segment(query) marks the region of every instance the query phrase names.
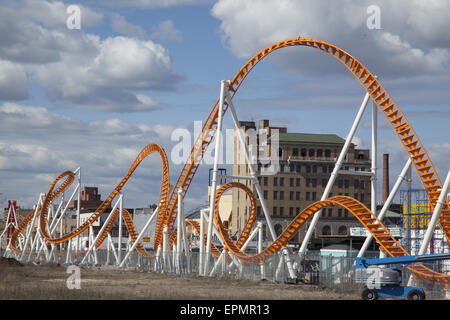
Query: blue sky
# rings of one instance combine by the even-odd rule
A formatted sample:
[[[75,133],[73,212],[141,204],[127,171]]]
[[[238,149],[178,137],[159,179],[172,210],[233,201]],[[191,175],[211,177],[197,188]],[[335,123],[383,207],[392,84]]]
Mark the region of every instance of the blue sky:
[[[174,143],[170,136],[176,128],[193,129],[193,121],[204,121],[218,97],[221,79],[230,79],[253,54],[274,42],[299,35],[318,38],[335,44],[352,54],[376,74],[409,120],[430,155],[442,182],[449,168],[450,146],[448,125],[450,117],[449,64],[450,37],[448,33],[450,6],[446,1],[437,1],[425,7],[418,2],[380,0],[376,1],[271,1],[140,0],[84,1],[80,2],[32,0],[2,2],[0,25],[0,144],[0,199],[16,199],[25,207],[32,206],[40,192],[45,192],[53,178],[63,171],[82,167],[86,184],[98,186],[105,197],[125,172],[141,148],[151,142],[160,143],[169,155]],[[365,93],[350,73],[334,59],[310,48],[287,48],[264,59],[249,75],[234,101],[241,120],[270,119],[272,124],[287,126],[290,132],[334,133],[346,137]],[[131,207],[145,206],[156,201],[159,189],[160,165],[156,157],[141,166],[127,188],[126,204]],[[381,153],[391,153],[391,184],[393,184],[407,156],[386,121],[379,115],[379,145]],[[186,199],[188,209],[206,198],[207,166],[199,171]],[[68,15],[65,10],[71,3],[81,6],[81,30],[68,30],[65,24]],[[370,148],[370,111],[366,113],[356,135],[359,147]],[[367,27],[367,7],[373,4],[380,6],[381,30],[372,30]],[[171,164],[171,183],[179,176],[179,166]],[[229,114],[225,124],[232,126]]]

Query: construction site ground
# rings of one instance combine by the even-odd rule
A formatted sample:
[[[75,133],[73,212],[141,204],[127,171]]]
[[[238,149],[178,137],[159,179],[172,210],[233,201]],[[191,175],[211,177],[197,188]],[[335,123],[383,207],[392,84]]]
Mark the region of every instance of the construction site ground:
[[[56,300],[143,300],[147,299],[154,300],[162,299],[167,300],[351,300],[360,299],[360,294],[356,292],[342,292],[314,285],[298,284],[287,284],[264,281],[238,280],[233,278],[219,277],[203,277],[184,275],[172,275],[146,271],[116,269],[112,268],[80,267],[80,289],[68,289],[67,280],[73,273],[67,273],[67,266],[54,264],[35,264],[20,263],[13,259],[0,258],[0,299]]]

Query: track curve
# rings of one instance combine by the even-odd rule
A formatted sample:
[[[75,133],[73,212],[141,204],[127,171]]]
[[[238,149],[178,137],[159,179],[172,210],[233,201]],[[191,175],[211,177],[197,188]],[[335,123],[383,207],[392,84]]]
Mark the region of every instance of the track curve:
[[[101,215],[110,205],[142,161],[146,157],[153,153],[159,154],[162,162],[162,175],[159,200],[159,208],[157,217],[155,230],[162,230],[163,222],[165,218],[167,205],[167,200],[169,188],[169,170],[167,157],[163,148],[159,145],[155,143],[150,143],[142,149],[130,167],[127,173],[120,182],[98,208],[91,215],[83,224],[70,232],[60,237],[52,238],[48,230],[47,219],[48,209],[51,203],[57,198],[66,190],[67,190],[74,180],[74,174],[70,171],[66,171],[60,174],[51,184],[46,194],[42,205],[39,211],[39,221],[41,234],[48,243],[56,244],[68,241],[80,234],[96,221]],[[17,237],[26,227],[32,221],[33,213],[26,217],[16,230],[11,239],[11,248],[17,252],[16,244]],[[130,213],[124,210],[124,218],[128,232],[132,238],[137,239],[136,230]],[[109,232],[115,219],[111,219],[110,224],[105,230]],[[107,232],[104,232],[99,239],[105,240]],[[155,249],[160,245],[155,241]],[[96,246],[100,245],[102,241],[97,241]],[[117,209],[113,216],[117,217]],[[58,187],[54,187],[61,181],[62,181]],[[142,251],[140,245],[138,251]],[[154,235],[156,240],[157,233]]]

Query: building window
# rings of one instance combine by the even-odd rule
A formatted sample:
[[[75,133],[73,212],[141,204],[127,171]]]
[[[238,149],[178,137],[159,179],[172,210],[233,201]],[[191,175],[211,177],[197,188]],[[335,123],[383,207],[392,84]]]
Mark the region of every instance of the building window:
[[[342,210],[340,207],[338,210],[338,217],[341,218],[342,216]]]
[[[257,216],[261,216],[261,207],[259,206],[257,206],[256,210],[257,208],[256,212],[257,210],[256,214],[257,212]]]
[[[331,150],[327,149],[325,151],[325,156],[326,158],[330,158],[331,154]]]
[[[284,200],[284,191],[280,191],[280,200]]]
[[[313,149],[309,149],[309,155],[310,157],[314,157],[315,153],[315,150]]]
[[[294,200],[294,192],[292,191],[290,191],[289,196],[289,200]]]
[[[306,192],[305,196],[305,200],[310,200],[310,192]]]
[[[296,200],[300,200],[300,192],[296,192]]]
[[[267,186],[268,184],[268,177],[264,177],[263,182],[264,180],[264,186]]]
[[[312,171],[313,173],[317,173],[317,166],[315,165],[312,166]]]
[[[323,155],[323,150],[322,149],[318,149],[317,152],[317,157],[322,157]]]
[[[312,187],[317,187],[317,179],[313,179],[311,180],[312,184]]]
[[[290,170],[290,172],[295,172],[295,165],[294,164],[290,164],[289,166]]]
[[[306,173],[310,173],[311,172],[311,168],[310,165],[306,165],[305,167],[306,169]]]
[[[268,195],[268,191],[266,190],[265,189],[263,193],[265,194],[263,195],[265,200],[267,200]]]
[[[296,171],[297,173],[301,173],[301,167],[298,163],[298,165],[296,165]]]
[[[344,179],[344,188],[347,188],[345,189],[349,188],[350,182],[347,178],[345,181]]]
[[[311,181],[311,179],[307,178],[306,181],[306,187],[310,187]]]
[[[360,189],[364,189],[365,187],[365,181],[360,181]]]
[[[360,201],[363,202],[365,201],[365,197],[364,194],[361,194],[360,197]]]
[[[277,214],[277,207],[273,207],[273,216],[276,216]]]
[[[358,198],[358,193],[354,193],[354,197],[357,201],[359,197]]]
[[[296,186],[299,187],[300,185],[300,178],[296,178]]]
[[[292,156],[293,155],[295,157],[297,157],[299,153],[298,150],[299,152],[298,148],[293,148]]]
[[[331,235],[331,227],[327,225],[325,225],[322,229],[322,235]]]
[[[278,179],[279,178],[275,177],[273,179],[273,186],[277,186],[278,184]]]
[[[326,174],[328,170],[327,166],[322,166],[322,173]]]
[[[322,179],[322,187],[325,188],[327,184],[327,180],[326,179]]]
[[[282,229],[283,230],[281,225],[280,224],[276,224],[274,227],[275,232],[276,232],[277,237],[282,233]]]
[[[332,211],[333,209],[332,208],[328,208],[328,217],[332,217]]]
[[[289,209],[289,215],[291,218],[294,214],[294,209],[295,208],[291,207]]]
[[[338,230],[338,234],[341,235],[347,235],[347,227],[345,226],[340,226]]]
[[[278,191],[277,193],[277,191],[273,191],[273,200],[277,200]]]
[[[359,180],[355,179],[354,182],[354,188],[357,189],[359,188]]]
[[[290,187],[294,187],[294,178],[290,178]]]
[[[307,153],[307,152],[306,148],[302,148],[301,151],[301,155],[302,157],[306,157]]]
[[[283,216],[284,212],[284,207],[280,207],[279,210],[279,215],[282,216]]]
[[[338,188],[342,188],[343,186],[343,181],[344,180],[340,179],[338,181]]]
[[[284,186],[284,178],[282,177],[280,177],[280,186]]]
[[[316,192],[312,192],[312,200],[315,201],[316,199]]]
[[[281,164],[280,167],[280,172],[284,172],[284,164]]]

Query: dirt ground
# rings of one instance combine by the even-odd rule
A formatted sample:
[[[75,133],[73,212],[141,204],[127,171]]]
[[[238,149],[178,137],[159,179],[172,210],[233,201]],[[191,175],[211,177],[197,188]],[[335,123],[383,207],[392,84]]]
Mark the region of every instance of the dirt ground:
[[[92,267],[80,267],[80,289],[69,289],[67,285],[68,278],[72,276],[72,272],[67,273],[67,266],[49,265],[22,264],[13,259],[0,258],[0,299],[18,299],[75,300],[79,299],[86,300],[128,300],[162,299],[167,300],[327,300],[351,300],[360,299],[359,294],[336,292],[329,289],[303,284],[283,284],[264,281],[239,280],[227,278],[215,278],[191,276],[165,275],[153,272],[141,272],[134,270],[103,269]],[[75,283],[69,279],[69,283]]]

